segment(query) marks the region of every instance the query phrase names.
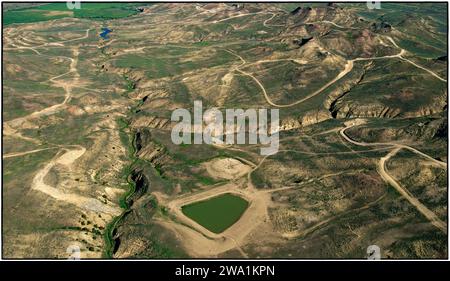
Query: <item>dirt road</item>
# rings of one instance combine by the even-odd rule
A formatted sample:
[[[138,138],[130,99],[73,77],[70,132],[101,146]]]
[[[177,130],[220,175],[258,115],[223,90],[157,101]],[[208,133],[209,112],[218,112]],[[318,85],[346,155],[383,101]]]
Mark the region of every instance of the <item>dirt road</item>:
[[[379,59],[396,58],[400,58],[404,51],[405,50],[401,50],[399,54],[380,57],[364,58],[358,58],[347,61],[343,69],[337,76],[317,90],[310,94],[292,103],[288,104],[277,104],[272,101],[267,92],[263,84],[253,75],[240,69],[242,67],[247,63],[242,57],[235,53],[228,50],[227,51],[236,56],[242,61],[241,65],[237,66],[233,70],[237,71],[242,74],[251,78],[255,81],[260,88],[262,92],[267,103],[275,107],[282,108],[291,107],[301,103],[321,93],[332,85],[337,82],[352,70],[354,65],[354,62],[358,61],[375,60]],[[301,61],[300,59],[288,59],[295,62]],[[268,60],[263,61],[268,63]],[[272,61],[277,61],[276,59]]]
[[[49,148],[37,149],[23,152],[13,153],[7,154],[2,156],[3,159],[11,158],[13,157],[17,157],[21,156],[38,152],[43,151],[54,149],[56,149],[59,147],[53,147]]]
[[[396,181],[392,176],[387,173],[386,164],[389,159],[394,156],[399,151],[403,148],[397,147],[385,156],[381,158],[378,164],[378,171],[382,178],[392,186],[406,199],[423,215],[434,225],[447,235],[447,227],[446,223],[439,219],[435,213],[434,213],[425,206],[416,198],[405,188]]]
[[[69,172],[73,163],[85,153],[86,149],[81,146],[76,146],[76,149],[66,150],[66,152],[59,156],[53,159],[37,172],[32,181],[31,190],[36,190],[46,194],[57,200],[63,201],[67,203],[75,205],[82,209],[99,213],[106,213],[117,217],[121,213],[121,209],[117,206],[109,205],[103,203],[96,199],[83,196],[76,193],[72,193],[64,189],[66,186],[57,186],[55,187],[45,183],[44,179],[51,169],[57,165],[64,165]]]
[[[248,63],[239,55],[229,50],[225,50],[239,58],[243,62],[238,66],[233,68],[230,72],[236,71],[240,73],[253,79],[257,84],[260,88],[267,103],[275,107],[282,108],[291,107],[301,103],[321,93],[328,88],[337,82],[342,78],[348,74],[353,68],[354,62],[363,61],[386,59],[392,59],[396,58],[407,62],[418,68],[422,69],[443,82],[448,82],[444,79],[431,70],[419,65],[408,59],[403,57],[406,52],[407,51],[399,47],[396,43],[390,36],[385,36],[396,48],[400,49],[400,53],[393,55],[389,55],[378,57],[362,58],[358,58],[347,60],[343,70],[333,79],[314,92],[292,103],[288,104],[277,104],[272,101],[266,90],[264,86],[255,76],[250,73],[246,72],[241,69],[241,68]],[[320,21],[322,22],[330,24],[340,28],[347,28],[328,21]],[[264,24],[275,16],[275,13],[271,18],[265,21]],[[290,59],[292,61],[296,62],[302,60]],[[273,61],[271,60],[267,60],[263,62]]]
[[[368,146],[391,146],[393,149],[385,156],[380,159],[378,163],[377,170],[381,177],[392,186],[423,215],[435,226],[445,233],[447,233],[447,224],[438,218],[438,216],[421,203],[418,199],[399,183],[387,172],[386,165],[387,161],[402,149],[407,149],[415,153],[432,161],[444,169],[447,169],[447,164],[441,161],[439,161],[414,148],[401,144],[391,142],[383,143],[371,143],[359,142],[352,139],[345,134],[346,130],[355,126],[365,124],[364,120],[358,119],[355,121],[350,121],[346,123],[346,127],[339,131],[340,135],[347,141],[355,145],[367,147]]]
[[[38,118],[42,116],[52,115],[60,111],[70,100],[72,96],[72,88],[78,86],[79,79],[79,75],[77,69],[79,50],[74,47],[73,52],[74,58],[67,57],[71,62],[69,67],[69,71],[62,74],[57,75],[49,79],[56,87],[62,87],[65,92],[65,98],[61,103],[50,106],[45,108],[41,110],[35,111],[25,116],[14,119],[6,122],[5,124],[11,128],[15,127],[17,128],[21,126],[24,122],[32,118]],[[70,73],[74,73],[74,79],[67,81],[63,80],[63,81],[56,80]]]

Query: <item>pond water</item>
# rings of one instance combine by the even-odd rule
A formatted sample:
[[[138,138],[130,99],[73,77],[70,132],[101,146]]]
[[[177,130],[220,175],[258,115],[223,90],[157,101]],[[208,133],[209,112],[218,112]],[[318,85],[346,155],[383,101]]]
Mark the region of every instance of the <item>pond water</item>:
[[[182,209],[183,214],[190,218],[209,230],[215,233],[220,233],[222,232],[238,221],[248,206],[248,202],[239,196],[227,193],[205,200],[196,202],[183,206]]]
[[[108,34],[112,32],[112,30],[108,29],[110,28],[104,27],[102,29],[102,33],[101,31],[100,35],[104,40],[109,39],[109,38]]]

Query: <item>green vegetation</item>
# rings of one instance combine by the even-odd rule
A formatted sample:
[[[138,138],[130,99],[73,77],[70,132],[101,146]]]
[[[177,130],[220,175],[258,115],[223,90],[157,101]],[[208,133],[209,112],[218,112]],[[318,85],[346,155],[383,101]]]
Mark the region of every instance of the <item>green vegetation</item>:
[[[361,83],[352,88],[350,92],[341,100],[360,104],[374,103],[377,102],[391,108],[398,108],[404,111],[414,111],[419,109],[430,102],[430,98],[441,96],[445,90],[446,84],[434,79],[427,73],[405,62],[396,60],[389,61],[375,61],[370,73],[366,75]],[[396,73],[396,76],[386,76],[386,73]]]
[[[212,45],[211,44],[211,42],[207,41],[201,41],[199,42],[195,42],[193,45],[200,47],[204,47]]]
[[[416,259],[431,258],[445,258],[447,255],[447,243],[443,243],[442,241],[447,241],[447,236],[444,234],[435,230],[421,233],[413,237],[404,239],[394,242],[390,249],[393,253],[395,257],[404,258]]]
[[[29,9],[29,10],[10,11],[6,11],[4,12],[3,21],[3,25],[7,25],[15,23],[29,23],[43,21],[51,20],[66,17],[69,15],[65,14],[54,15],[52,16],[48,14],[50,13],[41,12],[43,11]]]
[[[127,199],[135,192],[136,186],[134,182],[129,180],[129,177],[132,171],[132,166],[136,160],[134,156],[135,149],[133,145],[133,141],[129,137],[127,133],[128,127],[128,123],[125,119],[121,118],[117,118],[116,121],[118,125],[119,130],[119,134],[122,145],[126,148],[129,156],[132,160],[133,164],[128,165],[124,166],[123,170],[121,171],[121,175],[128,184],[129,189],[119,198],[119,204],[121,208],[126,210],[120,216],[113,219],[114,220],[107,225],[104,233],[105,249],[103,255],[107,258],[112,258],[112,257],[116,242],[113,237],[113,233],[116,229],[117,225],[123,218],[127,214],[129,207]]]
[[[125,88],[126,90],[123,95],[125,96],[131,92],[135,89],[135,82],[131,80],[128,76],[124,75],[123,77],[126,83],[126,88]]]
[[[209,68],[225,64],[237,60],[232,54],[222,50],[214,50],[210,52],[205,52],[205,54],[200,57],[194,57],[190,60],[186,60],[184,56],[182,61],[180,58],[171,57],[161,54],[161,50],[158,49],[154,52],[148,52],[144,55],[128,54],[121,55],[114,62],[116,67],[123,68],[141,69],[141,70],[145,71],[147,78],[153,78],[172,77],[186,72],[203,68]],[[176,51],[180,51],[178,48]]]
[[[369,143],[388,142],[410,145],[440,161],[447,161],[448,126],[445,83],[405,59],[414,62],[443,78],[447,75],[447,26],[444,5],[386,3],[381,10],[369,10],[364,3],[357,4],[287,3],[234,7],[228,4],[186,5],[154,5],[149,14],[139,14],[142,3],[81,3],[81,10],[68,10],[65,2],[4,6],[5,40],[5,120],[10,120],[47,108],[45,114],[8,122],[12,129],[4,137],[5,160],[4,181],[6,256],[65,257],[59,246],[74,238],[83,244],[83,251],[103,253],[106,258],[177,258],[196,254],[195,246],[179,239],[187,231],[196,230],[170,210],[172,201],[193,195],[198,197],[178,207],[183,214],[212,232],[227,236],[234,228],[249,227],[249,233],[264,232],[264,237],[249,235],[239,242],[242,249],[210,254],[219,257],[247,256],[266,258],[364,258],[367,245],[383,245],[385,257],[446,257],[446,240],[410,202],[380,176],[377,164],[394,146],[360,146],[347,142],[338,131],[355,118],[364,118],[368,122],[345,131],[352,139]],[[224,113],[227,108],[273,108],[263,96],[265,91],[273,102],[286,105],[298,101],[322,87],[342,72],[346,59],[380,57],[373,60],[355,62],[351,71],[320,93],[280,111],[280,151],[268,158],[260,154],[261,144],[222,146],[188,144],[176,145],[171,140],[171,114],[176,107],[192,110],[194,100],[202,100],[204,109],[216,107]],[[403,148],[386,163],[386,170],[418,200],[443,220],[447,221],[447,170],[432,166],[424,157]],[[92,198],[118,210],[116,218],[94,212],[30,188],[37,171],[75,145],[82,145],[86,150],[84,156],[71,166],[57,165],[45,175],[45,184],[57,187],[96,187],[87,193],[77,189],[68,192]],[[227,175],[242,168],[232,162],[211,163],[222,158],[238,159],[253,170],[230,180]],[[245,222],[252,211],[258,210],[266,205],[270,220]],[[20,239],[24,234],[57,243],[53,247],[35,247],[31,241]],[[309,12],[343,27],[325,23],[305,24]],[[111,28],[113,40],[105,42],[98,37],[99,27]],[[380,58],[400,52],[385,36],[389,36],[405,51],[401,58]],[[72,97],[55,110],[49,107],[63,101],[68,92]],[[232,189],[224,193],[225,186],[235,185],[245,196]],[[292,232],[301,234],[288,239],[277,239]],[[309,37],[315,40],[302,45],[296,42]],[[169,224],[183,225],[175,234]],[[249,178],[255,190],[244,190]],[[39,143],[28,141],[20,136],[35,138]],[[301,13],[289,13],[301,5]],[[257,193],[268,195],[259,201]],[[14,152],[31,152],[13,156]],[[209,197],[199,197],[206,191]]]
[[[6,25],[16,23],[27,23],[51,20],[66,17],[70,17],[94,19],[112,19],[128,17],[139,13],[138,7],[150,4],[132,3],[81,3],[81,8],[72,10],[68,9],[65,2],[54,3],[38,6],[4,11],[3,20],[3,24]]]
[[[103,256],[106,258],[112,258],[115,245],[115,241],[113,237],[114,236],[113,234],[118,222],[122,220],[126,213],[124,212],[118,217],[114,218],[112,222],[108,224],[107,225],[105,230],[104,235],[105,246]]]
[[[207,200],[194,203],[182,207],[182,212],[187,216],[214,233],[220,233],[222,232],[236,222],[244,212],[248,206],[248,202],[241,197],[227,193]]]

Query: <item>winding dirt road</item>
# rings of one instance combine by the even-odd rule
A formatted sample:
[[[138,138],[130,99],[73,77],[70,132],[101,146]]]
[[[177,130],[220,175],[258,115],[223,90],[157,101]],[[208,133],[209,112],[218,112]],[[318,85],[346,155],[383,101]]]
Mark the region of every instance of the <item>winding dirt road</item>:
[[[424,205],[412,194],[392,177],[387,171],[386,164],[390,158],[397,154],[402,149],[407,149],[433,162],[443,169],[447,169],[447,164],[441,161],[435,159],[418,150],[406,145],[389,142],[387,143],[371,143],[359,142],[352,139],[345,134],[345,131],[357,125],[361,125],[365,123],[364,119],[363,120],[350,121],[346,123],[346,127],[339,131],[340,135],[347,141],[355,145],[367,147],[368,146],[390,146],[394,148],[385,156],[380,159],[378,163],[377,170],[381,177],[392,186],[409,202],[436,227],[446,234],[447,234],[447,224],[438,218],[438,216]]]
[[[255,12],[253,13],[246,13],[240,14],[233,16],[228,17],[223,19],[217,20],[212,21],[212,23],[218,23],[230,20],[231,19],[247,16],[251,15],[262,14],[268,14],[265,12]]]
[[[187,241],[183,243],[190,253],[197,257],[210,257],[227,251],[233,249],[237,249],[243,257],[247,257],[247,255],[240,245],[244,243],[249,234],[258,226],[270,220],[268,213],[268,209],[271,203],[271,193],[296,188],[302,185],[290,186],[267,190],[255,188],[251,180],[251,174],[262,166],[262,165],[270,155],[264,157],[256,164],[247,160],[237,159],[249,165],[253,168],[239,180],[229,182],[223,185],[216,186],[190,194],[186,194],[173,199],[159,192],[153,192],[160,204],[167,207],[170,212],[175,215],[176,220],[164,218],[157,218],[158,223],[172,230],[181,241]],[[191,219],[184,215],[182,211],[182,206],[217,196],[226,193],[234,193],[244,198],[249,202],[249,206],[240,219],[228,229],[221,233],[217,234],[210,231]],[[362,171],[353,171],[351,172],[342,172],[326,174],[303,183],[308,184],[315,180],[319,180],[344,174],[349,174],[358,173]],[[312,231],[334,219],[334,216],[318,224],[312,228],[308,229],[308,233]],[[302,236],[304,231],[283,235],[283,237],[288,238]],[[372,204],[368,204],[360,209],[368,208]],[[280,150],[280,152],[291,152],[288,150]],[[383,150],[386,148],[374,149],[377,150]],[[347,153],[360,153],[352,151]]]
[[[117,206],[105,204],[98,200],[93,198],[82,196],[78,194],[64,190],[65,186],[52,186],[45,183],[44,179],[51,169],[57,165],[62,165],[70,172],[74,162],[84,154],[86,150],[84,147],[76,145],[66,145],[72,149],[63,148],[64,153],[49,162],[41,169],[37,172],[32,181],[31,190],[36,190],[44,193],[57,200],[60,200],[75,205],[81,209],[118,216],[122,210]],[[67,103],[71,100],[72,94],[72,89],[79,86],[79,80],[80,76],[77,69],[79,51],[78,47],[72,47],[73,57],[58,56],[66,59],[70,61],[69,69],[67,72],[51,77],[48,81],[56,86],[64,89],[65,95],[63,102],[45,108],[31,113],[23,117],[17,118],[3,123],[3,134],[20,138],[35,143],[40,144],[39,140],[23,136],[14,127],[18,128],[26,121],[32,118],[38,118],[42,116],[54,114],[62,110]],[[45,150],[53,149],[62,147],[52,147],[8,154],[3,156],[3,158],[17,157]],[[50,44],[55,45],[55,43],[48,43],[37,46],[29,47],[6,48],[6,50],[15,49],[31,49],[41,55],[35,48],[49,46]],[[87,38],[89,35],[89,29],[87,29],[84,36],[58,42],[61,44]],[[59,80],[59,79],[69,74],[73,74],[73,78],[69,79]]]
[[[52,186],[45,183],[44,179],[51,169],[57,165],[63,165],[69,170],[74,162],[84,154],[86,150],[83,146],[76,146],[76,149],[69,150],[65,148],[66,152],[52,160],[36,173],[32,181],[31,188],[33,190],[37,190],[50,196],[57,200],[60,200],[75,205],[80,208],[85,210],[109,214],[117,217],[121,213],[121,209],[115,206],[107,205],[96,199],[87,197],[75,193],[65,192],[63,186]]]
[[[291,107],[301,103],[321,93],[328,88],[337,82],[352,70],[355,62],[364,61],[386,59],[391,59],[395,58],[400,59],[409,63],[416,67],[425,71],[443,82],[448,82],[444,79],[431,70],[419,65],[408,59],[403,57],[406,51],[398,46],[394,40],[389,36],[385,36],[396,48],[400,49],[400,53],[393,55],[389,55],[378,57],[362,58],[358,58],[347,60],[343,70],[333,79],[327,83],[317,90],[306,96],[292,103],[288,104],[277,104],[271,100],[264,86],[255,76],[250,73],[246,72],[241,69],[243,66],[247,64],[246,60],[239,55],[229,50],[225,50],[232,54],[240,59],[242,63],[239,65],[233,68],[230,72],[236,71],[240,73],[253,79],[257,84],[260,88],[267,103],[275,107],[282,108]],[[347,28],[328,21],[322,21],[322,22],[330,24],[340,28]],[[259,61],[255,63],[274,61],[279,61],[277,60],[267,60],[265,61]],[[287,59],[296,62],[302,61],[297,59]],[[268,21],[273,18],[272,16]],[[227,80],[230,80],[229,76]],[[264,23],[268,22],[266,20]]]
[[[45,43],[40,45],[34,46],[17,46],[14,44],[12,43],[10,44],[16,47],[11,48],[9,47],[2,49],[5,50],[13,50],[24,49],[28,49],[33,51],[39,55],[43,55],[38,51],[35,49],[38,48],[52,46],[64,46],[63,43],[71,42],[88,38],[89,36],[89,30],[88,28],[85,32],[85,35],[77,38],[66,40],[59,41],[57,42]]]
[[[18,137],[17,131],[14,135],[14,127],[19,127],[26,121],[31,118],[40,118],[38,117],[54,114],[61,110],[70,100],[72,96],[72,88],[77,86],[79,81],[79,75],[77,69],[77,65],[79,52],[77,48],[73,49],[74,58],[67,57],[71,62],[69,67],[69,71],[62,74],[57,75],[49,79],[56,87],[62,87],[65,92],[65,97],[63,102],[44,108],[44,109],[33,112],[28,115],[11,120],[4,123],[5,128],[7,126],[12,129],[6,132],[6,134],[10,133],[10,135]],[[74,73],[75,78],[69,81],[62,81],[56,80],[70,73]]]
[[[402,144],[392,142],[380,143],[379,142],[371,143],[359,142],[352,139],[345,134],[345,131],[355,126],[365,124],[365,120],[358,119],[354,121],[350,121],[346,122],[346,127],[342,128],[339,132],[342,137],[347,141],[355,145],[367,147],[368,146],[392,146],[398,148],[403,148],[411,151],[431,161],[440,167],[444,169],[447,169],[447,163],[438,160],[412,147]]]

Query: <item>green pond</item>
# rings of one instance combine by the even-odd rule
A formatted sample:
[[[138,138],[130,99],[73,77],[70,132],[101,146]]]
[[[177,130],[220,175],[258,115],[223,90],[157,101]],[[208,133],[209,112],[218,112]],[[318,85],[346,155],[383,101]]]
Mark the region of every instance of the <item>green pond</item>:
[[[182,212],[187,216],[209,230],[215,233],[221,233],[235,223],[242,215],[248,206],[248,202],[240,197],[230,193],[226,193],[206,200],[193,203],[182,207]]]

